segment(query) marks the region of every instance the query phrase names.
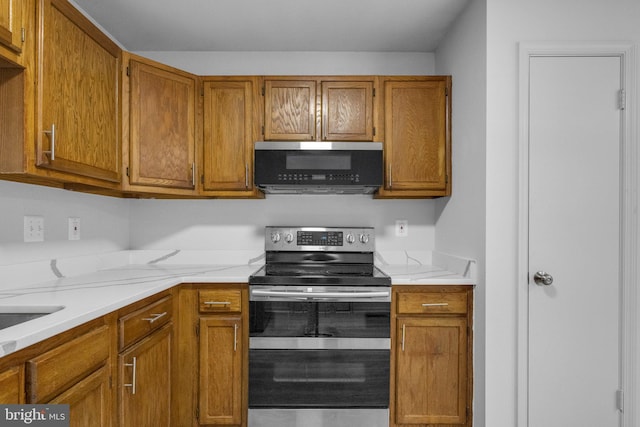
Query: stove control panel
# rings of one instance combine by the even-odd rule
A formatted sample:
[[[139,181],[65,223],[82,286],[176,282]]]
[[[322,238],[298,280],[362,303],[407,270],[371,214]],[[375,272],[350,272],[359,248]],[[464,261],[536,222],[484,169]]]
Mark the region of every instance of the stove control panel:
[[[265,251],[322,251],[345,252],[375,252],[375,229],[371,227],[281,227],[267,226],[265,230]]]

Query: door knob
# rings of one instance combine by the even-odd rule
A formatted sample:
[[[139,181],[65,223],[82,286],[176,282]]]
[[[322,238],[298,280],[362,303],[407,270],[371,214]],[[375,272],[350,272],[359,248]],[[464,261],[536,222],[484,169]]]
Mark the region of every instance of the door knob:
[[[534,282],[539,285],[550,286],[553,282],[553,276],[543,271],[539,271],[534,274],[533,279],[534,277]]]

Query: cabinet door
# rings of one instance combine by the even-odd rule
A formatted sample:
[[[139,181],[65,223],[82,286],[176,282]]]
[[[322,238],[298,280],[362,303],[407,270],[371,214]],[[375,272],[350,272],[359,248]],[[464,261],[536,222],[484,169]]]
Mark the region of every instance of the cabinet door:
[[[105,365],[50,401],[49,403],[56,404],[69,404],[70,418],[69,423],[70,427],[84,427],[88,426],[107,427],[111,425],[111,396],[109,368]]]
[[[242,321],[240,316],[235,317],[218,316],[214,317],[204,317],[200,319],[200,388],[199,419],[201,424],[238,425],[242,424],[242,354],[243,350],[242,329]]]
[[[120,48],[102,33],[86,18],[65,0],[40,0],[38,9],[39,27],[37,75],[37,143],[36,164],[41,167],[116,183],[120,181],[120,146],[118,112],[119,73],[121,53]]]
[[[373,141],[373,82],[341,81],[322,81],[322,139],[330,141]]]
[[[196,108],[195,103],[196,77],[166,68],[162,68],[135,60],[130,60],[130,150],[129,179],[131,184],[190,189],[195,187],[195,136]]]
[[[412,197],[444,196],[450,194],[449,176],[450,172],[450,148],[448,78],[436,78],[427,80],[403,81],[385,81],[385,131],[384,144],[386,173],[385,184],[382,195],[390,195]]]
[[[15,52],[20,52],[22,44],[22,6],[23,0],[0,0],[0,43]]]
[[[119,356],[120,378],[120,426],[170,426],[171,390],[172,385],[171,378],[172,323],[168,323],[163,328],[144,339]]]
[[[23,365],[15,366],[0,372],[0,404],[17,404],[24,403],[24,384],[25,378]]]
[[[235,193],[239,196],[250,196],[254,194],[253,189],[253,144],[255,135],[254,95],[257,82],[253,80],[220,80],[220,81],[204,81],[204,129],[203,190],[210,195],[214,195],[210,191],[222,195]]]
[[[265,79],[265,111],[264,134],[265,140],[315,140],[316,115],[316,82],[312,80],[271,80]]]
[[[396,335],[397,339],[395,375],[395,421],[397,425],[412,424],[456,424],[461,425],[466,423],[467,393],[467,323],[465,318],[424,317],[406,317],[397,319]]]

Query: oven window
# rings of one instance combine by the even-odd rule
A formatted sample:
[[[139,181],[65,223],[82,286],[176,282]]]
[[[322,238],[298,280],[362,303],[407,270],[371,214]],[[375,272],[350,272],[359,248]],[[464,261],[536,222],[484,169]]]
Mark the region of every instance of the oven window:
[[[263,350],[251,349],[250,353],[249,382],[249,407],[254,408],[291,408],[302,407],[325,408],[387,408],[389,401],[389,350]]]
[[[250,301],[250,337],[323,337],[346,338],[390,338],[390,303],[386,302],[316,302],[258,301]]]

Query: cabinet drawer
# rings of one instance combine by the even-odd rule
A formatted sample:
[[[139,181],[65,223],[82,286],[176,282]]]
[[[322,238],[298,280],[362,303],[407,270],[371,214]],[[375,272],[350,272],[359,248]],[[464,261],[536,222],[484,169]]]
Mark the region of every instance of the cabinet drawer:
[[[233,312],[241,312],[241,289],[226,289],[212,290],[199,290],[199,308],[200,312],[222,312],[226,313]]]
[[[397,314],[448,313],[467,313],[467,296],[466,292],[399,292],[397,295]]]
[[[27,371],[29,392],[28,397],[28,403],[41,403],[46,402],[71,386],[107,362],[110,354],[109,326],[102,326],[63,344],[39,356],[27,361]]]
[[[119,332],[119,350],[127,347],[149,333],[159,328],[171,320],[173,312],[173,304],[171,295],[159,300],[126,315],[119,318],[118,322]]]

